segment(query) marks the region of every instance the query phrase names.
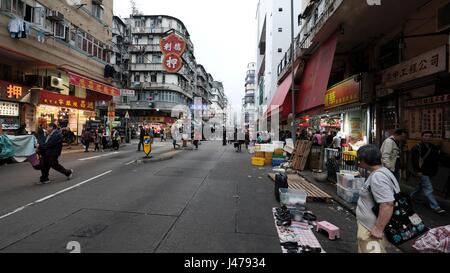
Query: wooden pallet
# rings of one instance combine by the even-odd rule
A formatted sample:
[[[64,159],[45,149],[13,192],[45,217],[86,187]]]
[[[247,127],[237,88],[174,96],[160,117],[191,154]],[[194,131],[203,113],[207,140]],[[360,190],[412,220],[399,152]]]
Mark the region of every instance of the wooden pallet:
[[[328,203],[331,202],[332,198],[331,196],[303,178],[296,174],[291,174],[293,175],[288,175],[288,181],[289,187],[290,189],[299,190],[305,191],[307,194],[307,202],[324,202]],[[274,182],[275,180],[275,174],[273,173],[269,173],[268,175]]]
[[[298,140],[295,146],[295,148],[292,157],[292,166],[294,170],[304,171],[311,149],[312,145],[312,141],[302,141]]]

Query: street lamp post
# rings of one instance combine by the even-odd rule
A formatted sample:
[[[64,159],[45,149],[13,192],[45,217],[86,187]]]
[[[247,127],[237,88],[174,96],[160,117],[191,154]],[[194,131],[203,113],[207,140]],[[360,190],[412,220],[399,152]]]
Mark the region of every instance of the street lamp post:
[[[294,69],[295,59],[294,61],[295,55],[295,49],[294,28],[294,0],[291,0],[291,55],[291,73],[292,81],[291,85],[292,107],[293,120],[292,123],[292,132],[291,130],[292,138],[295,145],[296,142],[296,110],[295,89],[295,85],[294,81],[295,73]]]

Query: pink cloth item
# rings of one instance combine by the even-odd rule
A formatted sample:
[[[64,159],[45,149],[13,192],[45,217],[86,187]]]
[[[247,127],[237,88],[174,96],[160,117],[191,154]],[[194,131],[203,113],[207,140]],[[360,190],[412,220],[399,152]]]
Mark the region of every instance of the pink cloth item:
[[[448,226],[444,226],[432,229],[424,235],[417,239],[413,245],[413,248],[420,252],[435,253],[450,253],[450,225],[446,225]]]

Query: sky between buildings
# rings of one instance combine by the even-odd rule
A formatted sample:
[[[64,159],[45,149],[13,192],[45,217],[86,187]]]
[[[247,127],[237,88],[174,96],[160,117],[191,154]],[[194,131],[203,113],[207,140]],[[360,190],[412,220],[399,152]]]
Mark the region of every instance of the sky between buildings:
[[[245,79],[248,62],[256,62],[256,18],[257,0],[136,0],[137,7],[144,15],[169,15],[182,20],[190,34],[195,50],[194,54],[198,63],[203,65],[207,71],[213,76],[215,80],[223,82],[226,94],[234,108],[240,110],[245,90]],[[128,17],[131,12],[131,5],[129,0],[114,0],[114,14],[122,18]]]

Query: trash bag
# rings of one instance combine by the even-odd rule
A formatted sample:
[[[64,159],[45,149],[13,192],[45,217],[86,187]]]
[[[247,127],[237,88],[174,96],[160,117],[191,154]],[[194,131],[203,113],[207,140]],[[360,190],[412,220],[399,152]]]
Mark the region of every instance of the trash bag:
[[[280,194],[279,189],[282,188],[287,188],[289,187],[288,183],[288,179],[287,175],[283,174],[276,174],[275,179],[275,186],[274,190],[275,198],[277,202],[280,202]]]
[[[1,135],[0,138],[0,159],[7,159],[15,156],[15,151],[13,147],[13,143],[11,141],[7,136],[3,135]]]

